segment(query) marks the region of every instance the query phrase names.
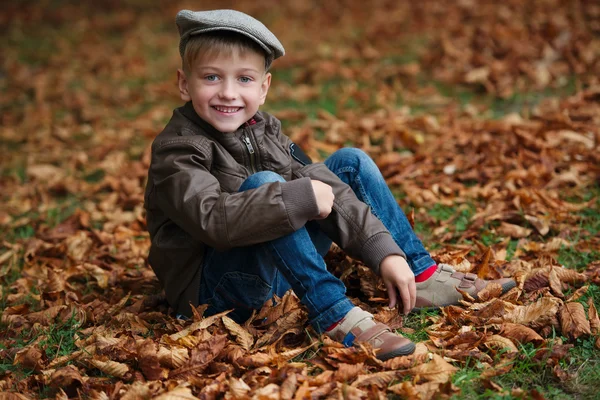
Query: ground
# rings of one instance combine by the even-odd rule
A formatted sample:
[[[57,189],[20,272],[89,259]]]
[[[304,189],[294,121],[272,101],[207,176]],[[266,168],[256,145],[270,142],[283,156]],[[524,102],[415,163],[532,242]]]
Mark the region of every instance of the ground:
[[[600,212],[600,6],[592,2],[554,0],[493,2],[428,0],[417,2],[314,1],[162,2],[153,6],[139,0],[72,3],[58,0],[27,3],[11,0],[1,6],[2,56],[0,60],[1,113],[0,230],[0,397],[5,398],[287,398],[485,398],[584,399],[599,398],[595,386],[600,380]],[[306,325],[306,313],[291,293],[241,327],[224,314],[205,318],[201,306],[191,321],[175,320],[146,258],[149,245],[142,204],[151,142],[179,104],[175,71],[180,65],[174,16],[179,9],[237,8],[262,20],[283,42],[287,54],[272,66],[273,83],[264,109],[282,119],[284,131],[316,161],[344,146],[359,147],[373,157],[433,258],[486,278],[514,276],[519,286],[500,298],[493,287],[477,299],[466,297],[460,306],[415,313],[403,318],[385,307],[386,294],[380,281],[363,265],[333,248],[327,258],[328,267],[347,283],[352,300],[419,344],[415,354],[380,363],[366,345],[346,349],[318,335]]]

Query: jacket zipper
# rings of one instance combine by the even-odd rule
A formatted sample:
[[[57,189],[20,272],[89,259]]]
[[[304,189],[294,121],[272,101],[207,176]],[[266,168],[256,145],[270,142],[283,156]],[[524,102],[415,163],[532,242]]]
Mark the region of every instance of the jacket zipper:
[[[250,158],[250,165],[252,174],[256,173],[257,171],[255,165],[255,151],[249,137],[245,134],[242,138],[243,141],[247,148]]]

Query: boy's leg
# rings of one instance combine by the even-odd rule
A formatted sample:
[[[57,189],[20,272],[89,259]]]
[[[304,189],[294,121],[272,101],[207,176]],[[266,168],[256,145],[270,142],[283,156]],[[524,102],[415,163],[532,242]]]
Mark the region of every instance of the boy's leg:
[[[390,232],[396,243],[406,254],[408,262],[414,274],[418,275],[436,263],[424,247],[421,241],[414,232],[408,220],[392,194],[378,168],[369,156],[361,150],[353,148],[343,148],[331,155],[325,162],[326,166],[342,180],[351,187],[359,199],[370,206],[373,214],[378,217]]]
[[[248,318],[254,309],[258,309],[275,294],[281,296],[291,287],[308,309],[310,322],[317,331],[321,332],[344,317],[354,306],[345,294],[345,287],[340,280],[328,272],[323,258],[318,252],[306,228],[301,228],[295,232],[272,241],[222,252],[210,249],[206,252],[201,283],[200,303],[210,304],[209,313],[235,308],[231,316],[240,322]],[[285,180],[274,172],[264,171],[250,176],[241,187],[240,191],[252,189],[269,182]],[[328,248],[330,242],[318,247]]]
[[[266,243],[220,252],[210,249],[206,254],[200,292],[200,304],[210,304],[208,314],[235,308],[230,315],[239,322],[248,318],[254,309],[258,309],[275,294],[282,296],[290,286],[308,309],[311,325],[320,333],[325,333],[349,347],[356,341],[368,342],[378,351],[377,356],[382,360],[413,353],[416,346],[411,341],[392,332],[386,325],[374,322],[373,315],[353,306],[352,302],[346,297],[344,283],[328,272],[323,257],[332,243],[318,228],[318,224],[308,223],[306,227],[288,235]],[[244,182],[239,191],[252,189],[269,182],[284,181],[279,175],[271,172],[262,172],[253,175]]]
[[[405,215],[397,203],[376,165],[368,155],[359,149],[345,148],[336,152],[325,161],[326,166],[352,188],[359,199],[369,205],[373,214],[378,217],[390,232],[395,241],[406,254],[408,262],[416,278],[417,299],[415,308],[440,307],[458,303],[462,296],[455,288],[468,292],[473,297],[490,283],[499,284],[502,288],[502,294],[516,286],[516,281],[507,278],[490,281],[479,279],[477,275],[457,272],[449,265],[437,265],[414,232]]]

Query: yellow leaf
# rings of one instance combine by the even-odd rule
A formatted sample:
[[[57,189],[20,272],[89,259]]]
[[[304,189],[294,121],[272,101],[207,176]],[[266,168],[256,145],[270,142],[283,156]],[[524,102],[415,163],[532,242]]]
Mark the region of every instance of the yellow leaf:
[[[591,331],[589,322],[586,317],[584,309],[582,304],[577,302],[571,302],[564,305],[561,310],[560,316],[562,332],[565,336],[569,336],[574,339],[584,335],[590,335]]]

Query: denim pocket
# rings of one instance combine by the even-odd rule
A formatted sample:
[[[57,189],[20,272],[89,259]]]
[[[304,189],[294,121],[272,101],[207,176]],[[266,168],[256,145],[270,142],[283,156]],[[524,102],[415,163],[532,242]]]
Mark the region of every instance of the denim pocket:
[[[228,316],[237,322],[241,323],[248,319],[254,310],[259,310],[271,295],[272,290],[272,286],[256,275],[236,271],[225,273],[221,278],[218,285],[213,289],[212,297],[203,302],[210,305],[208,312],[212,314],[230,309],[234,309]]]

